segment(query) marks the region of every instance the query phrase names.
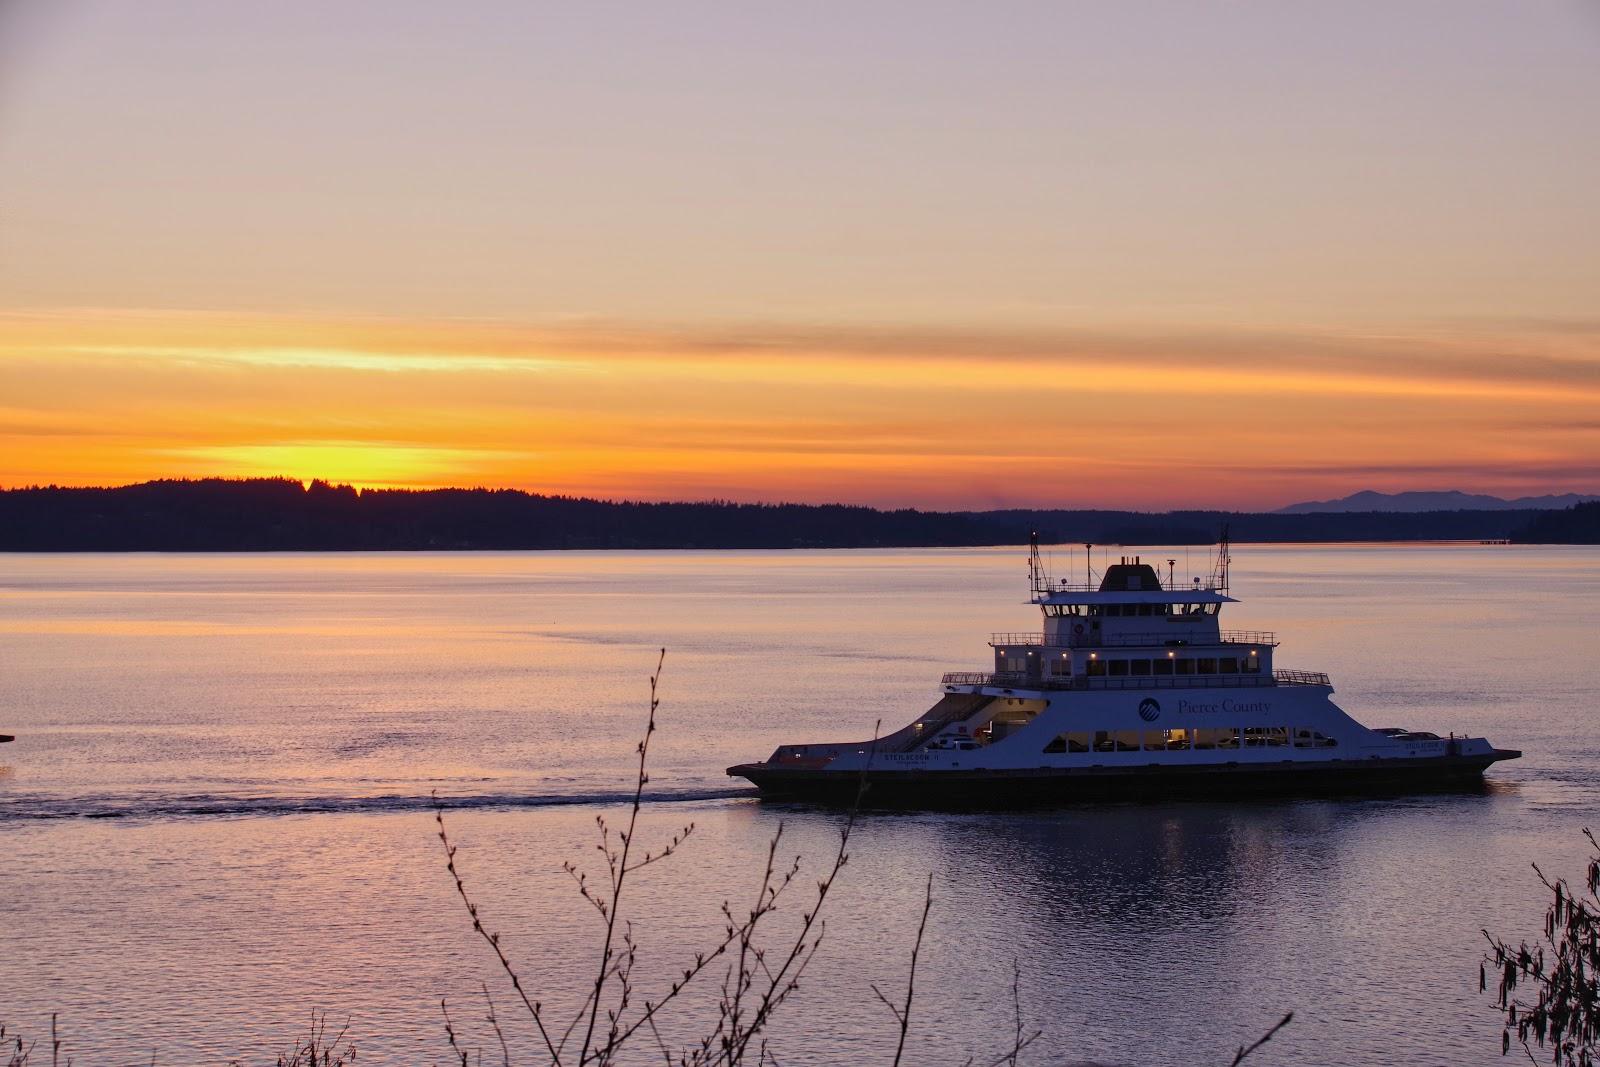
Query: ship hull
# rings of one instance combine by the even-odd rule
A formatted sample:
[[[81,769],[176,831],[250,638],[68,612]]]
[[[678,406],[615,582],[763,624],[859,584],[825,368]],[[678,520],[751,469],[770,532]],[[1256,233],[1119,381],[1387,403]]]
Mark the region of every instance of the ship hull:
[[[1483,770],[1498,760],[1518,757],[1519,751],[1497,750],[1482,755],[1358,760],[1255,762],[1127,767],[1043,768],[1020,770],[898,770],[836,771],[762,763],[729,767],[728,774],[751,780],[764,797],[848,806],[860,802],[861,807],[939,809],[1055,806],[1089,801],[1136,802],[1176,799],[1227,799],[1243,797],[1311,795],[1382,795],[1483,789]]]

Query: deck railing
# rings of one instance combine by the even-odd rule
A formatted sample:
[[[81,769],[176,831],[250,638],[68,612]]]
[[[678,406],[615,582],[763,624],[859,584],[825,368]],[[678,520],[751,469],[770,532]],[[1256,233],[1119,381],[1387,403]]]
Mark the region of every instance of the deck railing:
[[[1051,647],[1055,648],[1172,646],[1224,644],[1231,645],[1258,645],[1275,647],[1278,643],[1274,632],[1267,631],[1219,630],[1217,641],[1178,632],[1154,631],[1108,636],[1089,634],[1060,635],[1052,644],[1042,632],[997,632],[991,634],[990,645],[996,647]]]
[[[1331,685],[1330,679],[1327,673],[1296,670],[1278,669],[1273,672],[1276,683],[1280,685],[1302,685],[1325,686]]]
[[[1035,690],[1093,689],[1206,688],[1248,688],[1305,685],[1330,687],[1330,677],[1324,672],[1279,669],[1270,674],[1109,677],[1103,676],[1031,677],[1025,672],[950,672],[943,675],[941,684],[949,686],[978,686]]]
[[[1124,592],[1129,590],[1121,589],[1103,589],[1103,581],[1078,582],[1066,579],[1045,579],[1037,580],[1031,589],[1036,597],[1059,593],[1105,592]],[[1181,584],[1161,583],[1153,590],[1145,590],[1180,594],[1188,592],[1219,593],[1228,591],[1214,578],[1194,585],[1186,586]]]

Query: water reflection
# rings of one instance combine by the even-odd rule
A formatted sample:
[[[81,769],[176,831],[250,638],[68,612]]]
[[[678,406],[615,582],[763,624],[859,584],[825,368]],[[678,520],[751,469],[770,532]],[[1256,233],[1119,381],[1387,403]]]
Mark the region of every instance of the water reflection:
[[[1214,1062],[1292,1009],[1298,1022],[1274,1041],[1284,1062],[1326,1062],[1326,1043],[1336,1040],[1352,1062],[1387,1061],[1405,1019],[1429,1018],[1430,1048],[1456,1063],[1493,1062],[1496,1030],[1474,990],[1478,928],[1496,923],[1487,899],[1525,896],[1516,875],[1520,857],[1493,854],[1481,831],[1518,802],[1515,791],[1493,787],[1479,792],[1399,798],[1107,806],[1042,812],[864,816],[857,828],[851,896],[838,906],[867,913],[837,917],[854,958],[862,943],[890,961],[879,973],[892,973],[909,948],[923,872],[934,871],[936,902],[928,948],[930,1036],[961,1048],[992,1047],[1007,1027],[1009,971],[1013,958],[1022,960],[1029,1015],[1070,1055],[1107,1062]],[[745,829],[753,839],[783,820],[809,825],[811,842],[824,843],[838,817],[767,804]],[[842,987],[862,986],[861,965],[856,957],[834,975]],[[858,1022],[868,1032],[877,1022],[868,1010]]]
[[[292,1032],[312,1006],[351,1014],[367,1060],[433,1063],[439,1049],[438,996],[467,999],[496,975],[447,892],[422,799],[435,787],[462,805],[452,812],[489,913],[557,996],[581,997],[590,933],[559,862],[593,855],[593,813],[624,791],[654,650],[670,646],[654,788],[681,800],[650,807],[651,827],[702,824],[682,862],[649,869],[635,901],[652,968],[667,969],[717,934],[721,899],[745,900],[778,821],[807,860],[802,890],[833,845],[841,815],[730,798],[722,769],[799,738],[849,736],[913,719],[938,671],[979,664],[985,632],[1030,627],[1014,550],[892,553],[0,558],[4,729],[23,737],[0,770],[0,828],[11,862],[0,866],[0,1000],[35,1032],[59,1009],[88,1060],[145,1062],[156,1039],[183,1062],[221,1062]],[[829,942],[796,1006],[792,1062],[885,1062],[886,1014],[869,989],[902,983],[928,873],[935,875],[916,1062],[952,1062],[996,1048],[1010,1025],[1011,961],[1022,960],[1024,1011],[1052,1036],[1042,1062],[1218,1063],[1292,1007],[1297,1020],[1273,1045],[1273,1062],[1500,1064],[1497,1026],[1475,988],[1479,928],[1535,936],[1544,901],[1528,862],[1568,874],[1582,869],[1581,826],[1600,805],[1592,607],[1600,588],[1600,553],[1576,549],[1250,548],[1238,552],[1239,626],[1282,631],[1291,664],[1333,673],[1341,704],[1363,721],[1486,735],[1527,755],[1493,770],[1482,794],[1351,800],[1089,807],[1048,812],[864,815],[829,917]]]

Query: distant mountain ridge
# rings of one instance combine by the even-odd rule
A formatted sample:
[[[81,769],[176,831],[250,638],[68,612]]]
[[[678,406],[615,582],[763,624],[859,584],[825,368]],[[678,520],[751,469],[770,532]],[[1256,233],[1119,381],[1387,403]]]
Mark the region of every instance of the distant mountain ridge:
[[[1349,512],[1394,512],[1415,513],[1432,511],[1539,510],[1556,510],[1599,500],[1600,496],[1570,493],[1508,499],[1482,494],[1471,494],[1460,491],[1410,491],[1391,494],[1368,490],[1335,500],[1300,502],[1277,510],[1274,514],[1303,514]]]

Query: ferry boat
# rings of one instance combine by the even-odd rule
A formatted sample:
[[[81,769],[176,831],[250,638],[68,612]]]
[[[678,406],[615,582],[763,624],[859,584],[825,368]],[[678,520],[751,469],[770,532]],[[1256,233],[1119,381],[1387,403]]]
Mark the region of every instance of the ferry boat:
[[[1138,556],[1122,558],[1095,581],[1091,569],[1081,584],[1046,576],[1035,540],[1029,554],[1031,601],[1043,612],[1042,632],[992,634],[993,671],[945,673],[942,698],[907,727],[870,741],[782,744],[765,761],[728,767],[728,775],[747,778],[765,795],[881,807],[998,806],[1109,799],[1322,792],[1403,792],[1475,786],[1490,764],[1522,755],[1480,738],[1362,725],[1335,704],[1327,674],[1275,667],[1275,633],[1223,630],[1222,606],[1238,602],[1229,595],[1230,552],[1225,531],[1209,576],[1182,585],[1174,577],[1175,560],[1167,560],[1167,579]]]

